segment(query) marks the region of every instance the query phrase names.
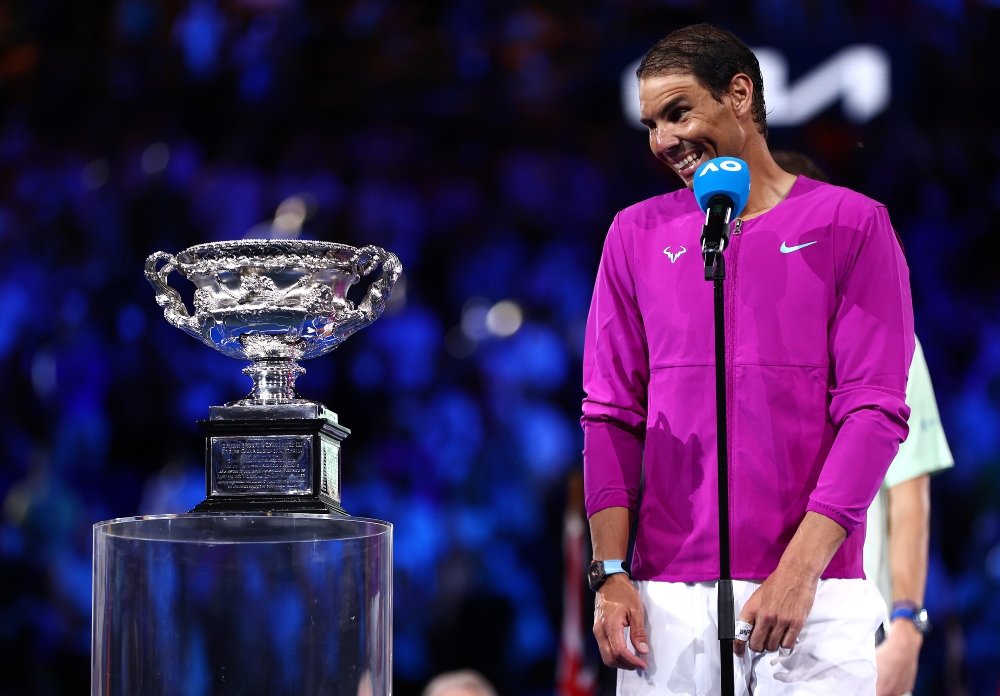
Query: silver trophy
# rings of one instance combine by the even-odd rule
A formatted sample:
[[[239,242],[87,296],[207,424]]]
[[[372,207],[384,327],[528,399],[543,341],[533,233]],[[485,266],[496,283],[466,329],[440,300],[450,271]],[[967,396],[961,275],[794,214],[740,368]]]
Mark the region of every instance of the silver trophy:
[[[360,248],[330,242],[297,240],[250,239],[199,244],[175,254],[155,252],[146,259],[145,274],[169,323],[228,356],[251,362],[242,371],[254,380],[248,396],[221,406],[210,406],[210,419],[199,422],[206,433],[205,453],[207,497],[193,511],[256,512],[333,512],[343,514],[340,490],[340,444],[350,432],[325,405],[298,397],[294,381],[305,372],[298,362],[328,353],[357,331],[378,319],[403,268],[395,255],[373,245]],[[168,276],[176,270],[195,285],[191,315],[177,290],[168,284]],[[380,275],[369,284],[365,296],[357,306],[346,297],[351,286],[380,267]]]

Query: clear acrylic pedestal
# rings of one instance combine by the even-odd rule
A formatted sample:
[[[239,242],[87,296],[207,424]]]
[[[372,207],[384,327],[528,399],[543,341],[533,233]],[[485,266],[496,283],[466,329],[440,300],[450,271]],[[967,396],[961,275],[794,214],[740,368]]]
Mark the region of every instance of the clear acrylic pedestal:
[[[392,639],[392,524],[375,520],[318,514],[186,514],[115,519],[94,524],[92,669],[91,696],[308,696],[387,696],[391,694]]]

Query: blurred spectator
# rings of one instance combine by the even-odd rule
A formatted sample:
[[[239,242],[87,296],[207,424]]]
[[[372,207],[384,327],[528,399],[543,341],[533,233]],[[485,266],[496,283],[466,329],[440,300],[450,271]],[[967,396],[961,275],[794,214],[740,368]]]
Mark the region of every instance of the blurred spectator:
[[[497,693],[488,680],[475,670],[466,669],[442,673],[432,679],[423,691],[421,696],[497,696]]]

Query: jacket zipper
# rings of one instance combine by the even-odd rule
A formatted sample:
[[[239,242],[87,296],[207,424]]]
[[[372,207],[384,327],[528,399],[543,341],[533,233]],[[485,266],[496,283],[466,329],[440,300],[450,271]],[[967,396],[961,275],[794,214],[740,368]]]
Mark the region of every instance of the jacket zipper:
[[[734,397],[734,364],[736,340],[736,304],[739,263],[738,265],[740,244],[735,238],[731,247],[731,257],[727,275],[728,291],[725,295],[726,300],[724,320],[726,329],[725,367],[726,383],[726,402],[727,406],[726,421],[727,433],[726,433],[729,486],[729,514],[730,526],[729,533],[732,540],[733,507],[731,501],[735,499],[736,492],[732,487],[734,466],[733,455],[735,449],[733,416],[735,412]],[[737,217],[732,236],[741,238],[743,221]],[[731,549],[730,565],[734,562]]]

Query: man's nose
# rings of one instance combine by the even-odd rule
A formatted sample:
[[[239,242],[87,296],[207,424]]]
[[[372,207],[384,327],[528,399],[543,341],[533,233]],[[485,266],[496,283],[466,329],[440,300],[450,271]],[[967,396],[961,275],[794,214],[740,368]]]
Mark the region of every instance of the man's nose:
[[[655,128],[650,130],[649,136],[650,148],[657,155],[661,155],[678,145],[680,141],[672,127],[668,125],[657,125]]]

